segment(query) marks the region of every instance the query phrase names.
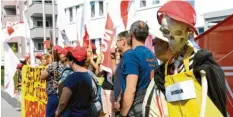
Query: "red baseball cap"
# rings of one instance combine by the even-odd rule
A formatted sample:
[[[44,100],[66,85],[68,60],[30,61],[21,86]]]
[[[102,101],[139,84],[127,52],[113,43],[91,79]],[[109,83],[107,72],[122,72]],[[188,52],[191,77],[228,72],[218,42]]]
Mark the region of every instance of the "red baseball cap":
[[[22,69],[22,64],[20,63],[18,64],[17,65],[16,69]]]
[[[61,51],[60,53],[66,56],[68,52],[71,52],[74,48],[70,46],[66,46],[68,47],[64,47]]]
[[[58,45],[54,46],[53,46],[52,50],[56,51],[56,52],[60,53],[62,49],[62,47]]]
[[[71,51],[72,56],[78,61],[81,62],[86,59],[87,59],[87,51],[85,47],[82,47],[78,46],[76,47],[72,50]]]
[[[186,24],[190,26],[197,36],[198,34],[198,33],[195,27],[196,21],[196,13],[194,9],[191,5],[191,4],[185,1],[172,1],[168,2],[161,7],[160,8],[157,13],[157,18],[160,25],[161,23],[161,21],[164,14],[175,20]]]
[[[41,59],[43,55],[41,53],[37,53],[35,57],[39,59]]]

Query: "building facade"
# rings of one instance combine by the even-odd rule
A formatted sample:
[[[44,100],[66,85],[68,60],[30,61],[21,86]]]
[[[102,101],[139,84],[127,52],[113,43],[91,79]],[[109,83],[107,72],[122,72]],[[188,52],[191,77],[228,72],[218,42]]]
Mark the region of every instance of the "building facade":
[[[43,43],[44,41],[44,37],[43,18],[43,11],[42,0],[26,0],[24,3],[24,11],[26,16],[29,23],[30,29],[30,37],[33,41],[34,45],[34,53],[43,53],[44,51],[44,47]],[[52,6],[52,0],[45,0],[45,7],[44,5],[45,11],[46,22],[45,26],[46,26],[45,32],[45,36],[47,40],[50,40],[52,36],[53,23],[52,16],[53,11]],[[54,8],[55,12],[55,20],[56,22],[57,12],[56,3]],[[55,27],[55,32],[56,38],[58,37],[57,34],[57,27]]]
[[[1,0],[1,10],[2,8],[1,14],[2,28],[6,28],[6,25],[10,22],[16,22],[23,21],[23,14],[22,16],[23,10],[23,1],[21,0]],[[13,50],[16,54],[18,58],[21,58],[26,55],[26,48],[25,42],[23,37],[15,37],[17,38],[12,38],[8,40],[8,43],[11,48],[13,48]],[[2,60],[3,58],[4,54],[3,56],[2,54]],[[3,50],[3,48],[0,49]],[[4,51],[0,52],[3,53],[3,52]]]

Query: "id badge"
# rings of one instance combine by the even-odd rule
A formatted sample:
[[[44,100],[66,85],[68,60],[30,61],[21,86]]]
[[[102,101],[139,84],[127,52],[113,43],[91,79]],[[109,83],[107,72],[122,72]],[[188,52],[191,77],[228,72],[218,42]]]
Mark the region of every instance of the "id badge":
[[[189,99],[196,98],[196,94],[193,81],[191,80],[186,80],[188,81],[184,81],[177,83],[173,84],[167,87],[166,88],[165,92],[166,96],[168,102],[172,102],[176,101],[185,100]]]

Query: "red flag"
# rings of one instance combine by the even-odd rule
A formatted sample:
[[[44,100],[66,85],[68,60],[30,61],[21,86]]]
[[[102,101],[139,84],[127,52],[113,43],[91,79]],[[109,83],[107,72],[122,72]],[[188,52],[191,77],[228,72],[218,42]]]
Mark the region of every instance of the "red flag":
[[[49,49],[50,47],[50,40],[47,40],[43,42],[44,47],[45,49]]]
[[[103,56],[103,61],[101,65],[101,66],[103,70],[108,72],[111,73],[112,73],[111,66],[111,56],[110,51],[111,53],[110,47],[113,41],[112,42],[114,35],[114,26],[111,18],[109,14],[108,13],[107,18],[105,29],[104,39],[102,43],[103,45],[102,44],[103,48],[102,50]]]
[[[8,28],[7,26],[7,31],[10,36],[14,31],[14,29],[13,28],[9,26]]]
[[[122,0],[121,3],[120,8],[121,6],[121,15],[125,28],[127,27],[128,17],[128,11],[130,3],[130,1],[126,1]]]
[[[86,26],[85,27],[85,33],[83,39],[83,47],[88,47],[89,45],[89,34],[88,34]]]

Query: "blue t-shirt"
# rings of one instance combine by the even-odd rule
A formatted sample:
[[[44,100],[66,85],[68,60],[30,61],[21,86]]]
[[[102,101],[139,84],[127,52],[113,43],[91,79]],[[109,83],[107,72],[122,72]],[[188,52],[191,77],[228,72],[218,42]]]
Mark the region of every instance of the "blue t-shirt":
[[[128,50],[121,55],[121,58],[119,63],[117,67],[115,72],[114,87],[114,98],[116,102],[120,94],[122,86],[121,88],[121,79],[120,81],[121,75],[121,67],[122,69],[124,55],[125,55],[132,50],[130,49]]]
[[[138,81],[136,91],[146,90],[150,82],[150,76],[153,69],[154,71],[155,65],[155,60],[154,55],[149,49],[144,46],[137,46],[136,48],[125,55],[123,59],[122,74],[121,83],[123,92],[125,91],[126,85],[126,79],[127,75],[131,74],[138,75]]]
[[[91,102],[92,96],[92,79],[88,72],[74,72],[68,76],[64,82],[64,87],[67,87],[71,89],[72,93],[72,95],[69,101],[69,105],[67,106],[71,107],[71,112],[69,116],[74,117],[88,117],[92,116]]]

